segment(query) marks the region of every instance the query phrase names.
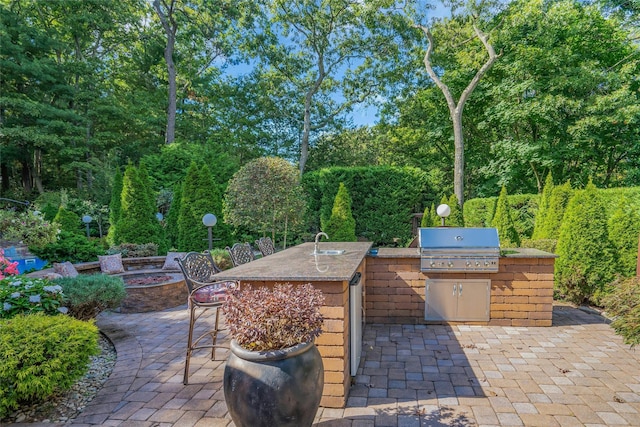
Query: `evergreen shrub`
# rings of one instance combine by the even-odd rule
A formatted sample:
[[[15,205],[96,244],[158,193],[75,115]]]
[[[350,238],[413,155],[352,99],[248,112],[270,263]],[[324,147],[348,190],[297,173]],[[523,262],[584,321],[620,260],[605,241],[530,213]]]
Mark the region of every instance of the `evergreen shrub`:
[[[640,234],[640,209],[632,205],[629,199],[625,197],[619,201],[616,209],[609,218],[608,225],[610,239],[616,251],[619,262],[619,267],[618,272],[624,277],[631,277],[636,274],[638,251],[638,242]]]
[[[553,188],[550,198],[548,211],[543,218],[544,222],[541,226],[538,238],[547,239],[558,239],[561,226],[563,223],[563,219],[569,202],[575,191],[571,187],[570,181],[564,184]],[[602,217],[603,213],[598,214]]]
[[[553,178],[551,172],[547,176],[540,199],[539,207],[535,213],[534,222],[534,228],[530,238],[536,240],[546,238],[542,234],[542,226],[546,221],[546,215],[548,215],[551,196],[554,188]]]
[[[640,344],[640,277],[633,277],[629,278],[620,278],[611,284],[611,291],[603,298],[602,302],[607,314],[614,317],[611,325],[617,333],[623,337],[624,342],[632,347],[636,345]]]
[[[579,304],[587,300],[597,303],[606,284],[612,281],[614,272],[616,268],[616,260],[608,235],[607,218],[603,215],[604,209],[603,203],[595,186],[590,182],[584,190],[577,191],[568,204],[560,229],[556,252],[559,256],[555,263],[555,281],[558,291],[569,300]]]
[[[112,247],[107,250],[107,254],[113,254],[120,253],[123,258],[150,257],[158,255],[158,245],[155,243],[138,244],[130,243],[124,243]]]
[[[42,402],[59,391],[68,389],[87,371],[91,356],[99,354],[98,337],[98,329],[93,323],[81,321],[65,315],[47,316],[39,314],[20,315],[8,320],[0,320],[0,419],[22,404]]]
[[[352,204],[346,186],[341,181],[334,203],[330,219],[323,227],[323,231],[327,233],[330,241],[343,242],[353,242],[357,240],[355,233],[356,224],[352,214]]]
[[[464,214],[464,222],[467,227],[490,227],[491,221],[494,215],[495,209],[495,205],[497,201],[497,197],[491,197],[487,198],[475,198],[465,201],[463,210]]]
[[[95,261],[98,255],[102,255],[106,252],[99,241],[89,240],[83,235],[66,231],[61,231],[56,242],[48,244],[41,248],[35,247],[29,247],[30,251],[35,255],[51,263],[69,261],[73,263]]]
[[[115,245],[120,243],[119,237],[117,235],[117,224],[120,219],[122,209],[121,198],[123,186],[123,175],[119,167],[116,170],[112,187],[111,197],[109,205],[109,222],[110,226],[107,235],[107,242],[111,245]]]
[[[229,253],[225,249],[219,248],[215,248],[211,250],[211,254],[217,266],[222,270],[226,270],[233,267]]]
[[[54,220],[55,223],[59,224],[61,231],[65,231],[76,234],[83,234],[82,226],[83,224],[79,215],[61,206],[60,206]]]
[[[75,277],[65,277],[55,280],[54,283],[61,286],[65,302],[69,310],[69,314],[80,320],[88,320],[93,319],[104,310],[117,308],[126,296],[126,292],[124,283],[121,277],[107,275],[99,273],[95,274],[81,274]]]
[[[458,204],[458,200],[455,194],[452,194],[447,201],[444,197],[443,202],[450,206],[451,211],[449,216],[446,221],[446,224],[451,227],[464,227],[463,211]]]
[[[525,248],[533,248],[541,250],[547,252],[551,253],[555,253],[556,248],[557,244],[557,240],[553,239],[522,239],[520,243],[520,247]]]
[[[503,186],[497,202],[495,215],[492,221],[492,227],[495,227],[498,231],[501,247],[519,247],[520,243],[520,236],[515,228],[511,213],[511,208],[508,200],[506,187]]]
[[[377,167],[340,167],[326,168],[304,174],[302,178],[303,186],[308,197],[308,225],[310,230],[320,230],[320,224],[325,222],[330,218],[334,200],[341,181],[348,188],[352,203],[352,211],[356,224],[356,236],[364,238],[379,246],[391,245],[397,237],[404,242],[409,242],[412,238],[412,215],[427,204],[433,202],[428,176],[425,172],[417,168],[405,167],[375,166]]]

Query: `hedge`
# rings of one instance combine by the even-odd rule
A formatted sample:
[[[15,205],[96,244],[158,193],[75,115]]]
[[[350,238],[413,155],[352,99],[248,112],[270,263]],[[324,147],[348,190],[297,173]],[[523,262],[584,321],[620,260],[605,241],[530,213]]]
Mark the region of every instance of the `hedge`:
[[[356,236],[372,241],[377,245],[404,244],[412,240],[412,213],[422,212],[425,206],[434,202],[427,174],[418,168],[381,166],[379,167],[357,167],[353,168],[341,167],[327,168],[307,173],[302,177],[302,183],[308,198],[308,225],[310,230],[319,230],[321,222],[326,223],[330,218],[334,200],[338,190],[340,182],[344,183],[352,200],[352,210],[356,225]]]

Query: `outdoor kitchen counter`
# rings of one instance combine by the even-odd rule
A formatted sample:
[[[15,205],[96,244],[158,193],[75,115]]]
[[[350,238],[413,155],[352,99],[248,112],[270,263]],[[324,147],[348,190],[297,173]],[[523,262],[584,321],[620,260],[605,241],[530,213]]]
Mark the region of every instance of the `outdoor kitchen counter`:
[[[337,255],[313,255],[314,249],[314,242],[301,244],[273,254],[221,272],[215,276],[220,280],[261,281],[292,281],[296,282],[303,281],[313,282],[320,281],[324,282],[331,281],[349,281],[361,264],[371,246],[371,242],[319,242],[319,250],[345,250],[345,254]]]
[[[351,306],[358,299],[354,296],[361,294],[365,282],[366,256],[372,243],[366,242],[328,242],[324,241],[319,243],[319,250],[345,250],[344,254],[314,256],[314,243],[304,243],[216,274],[217,280],[238,280],[242,289],[248,284],[255,288],[263,286],[272,287],[280,283],[289,283],[294,286],[310,283],[317,289],[321,290],[325,299],[321,312],[324,318],[323,333],[315,339],[315,343],[323,359],[324,371],[324,385],[321,406],[331,408],[343,408],[346,404],[351,382],[351,373],[352,365],[359,364],[361,345],[351,345],[351,341],[362,336],[362,322],[358,315],[362,310],[362,306]]]

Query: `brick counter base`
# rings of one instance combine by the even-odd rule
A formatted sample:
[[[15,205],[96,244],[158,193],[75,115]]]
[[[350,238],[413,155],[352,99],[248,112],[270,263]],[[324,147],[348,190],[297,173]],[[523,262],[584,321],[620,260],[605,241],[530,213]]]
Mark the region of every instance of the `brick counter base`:
[[[415,257],[398,258],[368,257],[366,266],[365,297],[366,323],[398,324],[417,324],[428,323],[424,320],[425,302],[425,279],[491,279],[490,322],[464,322],[469,323],[509,326],[551,326],[552,322],[554,258],[518,258],[500,257],[498,273],[424,273],[420,271],[420,259]]]

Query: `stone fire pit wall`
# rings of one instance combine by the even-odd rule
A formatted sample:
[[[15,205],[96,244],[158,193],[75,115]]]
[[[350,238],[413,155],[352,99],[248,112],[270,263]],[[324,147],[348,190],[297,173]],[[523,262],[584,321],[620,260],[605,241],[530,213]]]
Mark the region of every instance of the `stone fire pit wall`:
[[[424,273],[420,271],[420,258],[415,249],[403,248],[381,248],[377,256],[367,256],[365,290],[365,311],[367,323],[403,324],[418,324],[425,323],[425,279],[491,279],[491,284],[489,325],[514,326],[551,326],[552,318],[554,271],[555,255],[533,249],[523,249],[516,251],[511,255],[501,257],[499,261],[499,271],[495,273]],[[464,322],[480,324],[484,322]]]

